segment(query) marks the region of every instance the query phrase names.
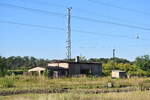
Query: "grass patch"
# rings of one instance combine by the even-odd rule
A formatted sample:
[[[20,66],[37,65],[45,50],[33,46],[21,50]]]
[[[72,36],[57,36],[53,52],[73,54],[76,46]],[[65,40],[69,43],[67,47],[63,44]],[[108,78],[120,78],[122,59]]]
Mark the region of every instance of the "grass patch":
[[[18,95],[12,96],[0,97],[1,100],[149,100],[150,96],[150,92],[144,92],[136,91],[136,92],[120,93],[114,93],[98,94],[87,94],[79,93],[81,94],[77,93],[76,94],[74,93],[68,93],[58,94],[60,93],[56,94],[32,94]]]
[[[2,88],[10,88],[15,87],[14,82],[15,81],[11,78],[6,77],[6,78],[1,79],[0,82]]]

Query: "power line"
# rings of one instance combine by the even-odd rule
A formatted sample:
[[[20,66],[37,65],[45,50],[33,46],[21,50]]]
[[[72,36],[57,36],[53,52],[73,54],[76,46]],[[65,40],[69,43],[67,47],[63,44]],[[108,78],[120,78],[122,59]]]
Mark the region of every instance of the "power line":
[[[97,47],[95,46],[81,46],[78,48],[85,49],[95,49]]]
[[[129,37],[130,36],[117,35],[106,34],[97,32],[93,32],[82,30],[73,29],[72,31],[76,32],[83,33],[96,36],[100,36],[113,37],[123,38],[130,39],[135,39],[137,38]]]
[[[106,17],[113,20],[118,20],[128,22],[134,22],[134,23],[137,21],[125,20],[127,19],[118,18],[114,17],[101,14],[91,11],[84,9],[79,8],[77,7],[73,7],[75,12],[75,10],[79,10],[81,12],[82,11],[84,13],[88,13],[89,14],[94,13],[92,14],[99,15],[101,17]],[[66,5],[61,5],[63,4],[59,5],[61,4],[56,4],[42,1],[33,0],[32,2],[35,3],[37,3],[41,5],[41,4],[55,6],[56,7],[60,7],[65,9],[69,7]],[[22,2],[24,1],[22,0],[18,0]],[[31,0],[30,1],[31,3]]]
[[[149,32],[150,28],[138,26],[126,24],[114,22],[112,21],[105,21],[97,19],[90,18],[86,17],[76,16],[71,16],[74,18],[87,21],[99,23],[108,24],[119,26],[126,27],[127,28],[131,28],[143,30],[148,30]],[[67,15],[64,14],[55,12],[47,11],[39,9],[30,8],[18,6],[9,4],[0,3],[0,5],[5,6],[13,7],[22,9],[27,10],[33,11],[46,13],[55,15],[60,16],[66,17],[65,16]]]
[[[63,31],[65,31],[65,29],[56,27],[45,26],[41,25],[29,24],[17,22],[7,21],[0,21],[0,23],[13,24],[24,26],[33,27],[38,28],[51,29]]]
[[[128,28],[133,28],[131,29],[135,28],[133,29],[147,30],[148,30],[149,32],[150,28],[138,26],[126,24],[119,23],[111,21],[105,21],[97,19],[94,19],[86,17],[75,16],[71,16],[74,18],[87,21],[99,23],[109,24],[113,25],[120,26]]]
[[[16,5],[8,4],[4,3],[0,3],[0,6],[4,6],[8,7],[17,8],[25,10],[37,12],[49,14],[60,16],[61,16],[65,17],[66,15],[62,13],[59,13],[45,10],[38,9],[25,7]]]
[[[69,7],[68,6],[60,4],[50,3],[45,1],[35,0],[16,0],[19,1],[24,2],[25,1],[29,1],[31,3],[32,2],[38,4],[42,5],[41,4],[47,5],[50,6],[48,5],[54,6],[61,7],[65,9]]]
[[[142,14],[146,15],[150,15],[150,13],[148,12],[146,12],[135,9],[128,8],[115,5],[104,2],[103,2],[96,0],[86,0],[93,3],[102,5],[110,7],[119,9],[128,11]]]
[[[111,45],[111,46],[106,45],[108,46],[104,45],[88,45],[88,43],[86,47],[85,45],[83,46],[78,47],[82,49],[87,49],[91,48],[96,49],[98,47],[105,47],[114,48],[114,46]],[[125,46],[130,47],[146,47],[150,48],[146,45],[117,45],[119,46],[115,46],[116,48],[124,46],[122,47],[127,47]]]
[[[17,22],[9,21],[0,21],[0,23],[1,23],[5,24],[3,23],[8,24],[12,24],[24,26],[32,27],[37,28],[50,29],[57,30],[65,32],[66,29],[62,28],[47,26],[40,25],[30,24]],[[77,32],[82,33],[87,35],[88,34],[96,36],[104,36],[109,37],[120,38],[131,39],[135,39],[137,38],[127,36],[119,35],[114,35],[101,33],[95,32],[91,32],[83,30],[72,29],[73,32]],[[150,39],[145,39],[141,38],[143,39],[140,38],[140,40],[148,40]]]

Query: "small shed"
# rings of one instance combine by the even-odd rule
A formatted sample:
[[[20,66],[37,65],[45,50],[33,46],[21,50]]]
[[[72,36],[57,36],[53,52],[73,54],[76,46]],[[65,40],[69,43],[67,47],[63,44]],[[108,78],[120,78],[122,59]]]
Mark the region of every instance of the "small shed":
[[[125,71],[119,70],[112,70],[112,78],[126,78],[127,76]]]
[[[42,67],[37,67],[30,69],[27,71],[33,75],[39,75],[39,76],[43,74],[43,73],[46,69]]]

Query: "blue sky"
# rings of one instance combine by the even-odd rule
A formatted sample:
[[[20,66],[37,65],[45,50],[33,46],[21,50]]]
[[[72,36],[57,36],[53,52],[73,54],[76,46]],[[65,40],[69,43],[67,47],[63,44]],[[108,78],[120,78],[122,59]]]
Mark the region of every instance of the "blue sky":
[[[118,6],[125,8],[135,9],[142,12],[142,13],[135,12],[135,11],[120,9],[98,3],[91,2],[88,0],[0,0],[0,10],[1,14],[0,17],[0,21],[11,21],[21,23],[40,25],[45,26],[62,28],[66,29],[67,25],[67,18],[63,16],[59,16],[51,14],[21,9],[13,7],[3,5],[4,3],[31,8],[41,9],[43,10],[65,14],[67,14],[67,7],[72,7],[72,16],[88,17],[88,18],[100,20],[105,21],[112,21],[118,23],[133,25],[148,28],[150,27],[150,19],[149,21],[150,13],[150,1],[148,0],[96,0],[102,2]],[[146,54],[150,54],[149,39],[150,41],[150,30],[145,30],[133,28],[129,28],[125,27],[108,24],[101,23],[84,20],[77,19],[73,17],[71,23],[72,30],[82,30],[86,31],[93,32],[93,34],[83,33],[72,31],[72,57],[79,55],[85,56],[88,58],[94,58],[98,57],[99,58],[112,57],[112,50],[116,48],[116,56],[118,57],[125,58],[130,60],[134,60],[138,56],[144,55]],[[51,59],[61,59],[66,58],[66,39],[67,35],[65,30],[48,29],[11,24],[5,23],[0,23],[0,55],[5,57],[14,56],[32,56],[40,58]],[[138,34],[141,39],[135,39]],[[121,36],[120,35],[128,38],[121,38],[117,36]],[[94,35],[95,32],[98,35]],[[109,36],[105,36],[106,33]],[[95,1],[95,0],[91,0],[91,1]]]

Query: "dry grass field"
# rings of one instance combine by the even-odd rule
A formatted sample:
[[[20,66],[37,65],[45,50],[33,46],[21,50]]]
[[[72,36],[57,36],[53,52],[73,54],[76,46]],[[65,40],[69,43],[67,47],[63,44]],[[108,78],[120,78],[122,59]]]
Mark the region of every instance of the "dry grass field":
[[[83,93],[79,94],[81,93],[76,94],[72,93],[54,94],[32,94],[18,95],[10,96],[0,97],[0,100],[150,100],[150,92],[146,91],[148,92],[144,92],[136,91],[136,92],[120,93],[113,93],[97,94],[81,94]]]
[[[19,76],[10,76],[6,77],[0,78],[0,93],[5,92],[3,91],[10,92],[24,90],[34,90],[38,91],[38,89],[45,89],[43,90],[50,89],[55,89],[68,88],[71,90],[67,93],[65,92],[61,93],[57,92],[58,93],[45,93],[41,94],[33,93],[13,95],[3,96],[1,94],[0,99],[1,100],[150,100],[150,91],[143,91],[125,92],[117,92],[103,93],[96,94],[96,92],[92,93],[91,92],[87,93],[87,91],[106,90],[126,89],[127,88],[129,87],[134,88],[138,88],[141,86],[148,86],[146,87],[150,88],[150,78],[140,78],[120,79],[112,79],[109,77],[98,77],[100,78],[92,77],[82,77],[66,78],[50,79],[43,77],[37,77]],[[114,86],[111,88],[107,88],[107,83],[109,82],[113,83]],[[77,90],[82,90],[85,92],[79,91]]]
[[[13,88],[24,88],[43,87],[60,88],[88,88],[92,89],[95,88],[102,88],[106,86],[108,82],[110,82],[114,84],[114,87],[118,88],[121,87],[135,86],[139,86],[139,84],[144,83],[150,83],[150,78],[138,78],[120,79],[112,79],[109,77],[98,77],[100,78],[92,77],[85,77],[75,78],[77,77],[71,78],[63,78],[53,79],[49,79],[45,77],[23,76],[7,76],[9,77],[0,78],[0,88],[3,89],[7,89],[12,87]]]

